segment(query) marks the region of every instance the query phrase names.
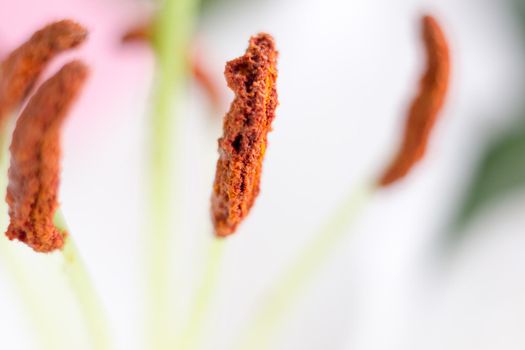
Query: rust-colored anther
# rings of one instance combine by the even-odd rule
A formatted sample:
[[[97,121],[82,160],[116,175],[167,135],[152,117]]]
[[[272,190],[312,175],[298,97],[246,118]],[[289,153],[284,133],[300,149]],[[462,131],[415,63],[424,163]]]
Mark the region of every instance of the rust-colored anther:
[[[55,75],[44,83],[32,97],[17,122],[10,147],[11,157],[11,162],[9,170],[9,181],[6,198],[9,207],[10,223],[6,234],[11,240],[16,239],[20,240],[39,252],[49,252],[61,248],[64,243],[64,233],[57,230],[53,223],[54,214],[58,206],[57,196],[59,183],[60,161],[60,132],[62,124],[71,106],[78,95],[88,75],[88,69],[84,64],[78,61],[73,61],[65,66]]]
[[[212,197],[212,217],[216,235],[222,237],[232,234],[240,223],[248,214],[258,194],[263,160],[267,143],[267,135],[271,128],[271,124],[275,116],[275,110],[278,104],[276,87],[277,71],[276,64],[278,54],[275,47],[273,38],[267,34],[260,34],[251,38],[248,48],[245,55],[227,63],[225,73],[228,85],[235,92],[235,98],[224,120],[224,132],[218,143],[220,156],[217,164],[216,173]]]
[[[5,119],[20,106],[31,90],[41,73],[50,61],[54,57],[62,52],[80,45],[87,38],[87,30],[79,24],[69,20],[62,21],[53,23],[34,33],[30,39],[10,54],[0,65],[0,127],[5,123]]]
[[[201,87],[208,99],[211,105],[215,110],[219,110],[222,105],[222,91],[221,87],[214,78],[215,78],[208,68],[203,58],[203,54],[199,50],[195,50],[192,54],[190,58],[190,63],[193,77],[195,80]]]
[[[138,25],[130,29],[123,35],[121,39],[122,43],[137,42],[150,42],[152,39],[152,31],[151,24],[144,24]]]
[[[423,21],[423,40],[426,48],[427,62],[427,68],[421,81],[418,95],[413,102],[408,114],[402,145],[392,163],[380,179],[379,185],[385,187],[399,180],[408,174],[414,165],[424,157],[430,135],[440,111],[444,103],[449,82],[450,66],[449,48],[442,30],[436,20],[430,16],[424,16]]]

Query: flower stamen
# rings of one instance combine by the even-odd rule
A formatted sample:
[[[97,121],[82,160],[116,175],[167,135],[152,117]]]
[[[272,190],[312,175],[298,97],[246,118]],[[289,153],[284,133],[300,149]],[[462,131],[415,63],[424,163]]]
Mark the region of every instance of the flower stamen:
[[[79,61],[74,61],[64,66],[61,70],[43,84],[32,97],[16,123],[10,148],[11,160],[6,200],[9,206],[10,224],[6,233],[7,237],[12,240],[17,239],[25,243],[38,252],[50,252],[63,247],[65,233],[58,230],[53,223],[54,215],[58,205],[57,197],[59,184],[60,162],[60,135],[61,127],[71,106],[81,90],[88,75],[88,68]]]
[[[33,34],[31,38],[15,50],[6,58],[0,63],[0,128],[4,124],[9,115],[17,109],[23,102],[30,92],[38,78],[49,62],[57,55],[67,50],[78,46],[87,38],[87,30],[75,22],[68,20],[62,20],[48,25]]]
[[[248,214],[259,192],[262,164],[267,144],[267,135],[271,128],[271,124],[275,116],[275,110],[278,104],[276,87],[277,71],[276,65],[278,53],[275,48],[273,38],[267,34],[260,34],[251,38],[250,43],[245,55],[227,63],[225,74],[229,87],[235,92],[235,98],[224,120],[224,132],[223,137],[219,139],[219,149],[220,157],[217,164],[215,181],[212,198],[212,216],[216,234],[222,237],[232,234],[240,223]]]
[[[449,83],[450,61],[448,44],[443,32],[436,20],[430,16],[424,16],[423,21],[423,40],[425,45],[427,58],[427,68],[421,80],[419,92],[412,104],[408,114],[402,145],[392,163],[381,177],[378,184],[382,187],[386,187],[406,176],[413,166],[423,158],[425,154],[429,138],[444,103]]]

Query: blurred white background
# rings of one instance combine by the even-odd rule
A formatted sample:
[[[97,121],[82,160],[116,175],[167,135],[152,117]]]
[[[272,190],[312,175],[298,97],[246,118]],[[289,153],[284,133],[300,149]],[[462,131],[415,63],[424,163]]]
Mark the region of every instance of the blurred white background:
[[[280,54],[278,87],[280,103],[265,161],[261,194],[249,218],[228,242],[217,298],[205,335],[207,349],[227,350],[276,278],[337,205],[350,191],[375,178],[397,147],[407,107],[416,90],[424,62],[419,32],[419,17],[427,12],[437,17],[450,40],[453,60],[452,87],[426,159],[400,184],[376,194],[348,235],[296,304],[276,338],[275,349],[356,349],[525,349],[525,278],[523,273],[525,237],[525,193],[515,193],[511,199],[486,209],[468,229],[468,237],[443,264],[439,244],[458,205],[483,144],[518,111],[514,106],[523,91],[524,61],[523,38],[510,1],[484,0],[271,0],[221,2],[213,5],[199,23],[198,40],[205,49],[211,70],[220,83],[225,62],[244,53],[249,36],[263,30],[274,35]],[[136,349],[143,315],[141,254],[144,202],[145,142],[154,59],[146,46],[119,47],[119,34],[137,19],[143,18],[145,2],[89,0],[0,1],[0,52],[9,51],[38,27],[55,18],[70,17],[86,24],[92,32],[88,45],[71,56],[84,58],[92,68],[92,80],[70,117],[63,138],[64,157],[61,193],[62,208],[108,311],[120,349]],[[212,114],[201,91],[191,84],[180,110],[181,160],[177,168],[182,204],[176,212],[178,237],[174,245],[173,266],[183,285],[174,299],[183,306],[188,303],[203,261],[203,243],[211,233],[208,209],[223,112]],[[7,269],[0,269],[0,336],[3,348],[21,350],[37,349],[32,329]],[[80,335],[74,348],[82,349]]]

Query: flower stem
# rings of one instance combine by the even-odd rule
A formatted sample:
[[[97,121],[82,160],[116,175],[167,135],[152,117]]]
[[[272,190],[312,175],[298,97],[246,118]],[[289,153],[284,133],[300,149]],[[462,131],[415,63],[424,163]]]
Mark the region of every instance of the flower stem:
[[[156,82],[153,94],[153,105],[149,143],[150,164],[149,169],[149,194],[148,201],[150,208],[144,240],[147,253],[148,298],[148,317],[146,317],[148,336],[146,348],[160,350],[169,348],[169,334],[173,327],[170,323],[169,298],[169,261],[172,232],[171,221],[173,206],[170,198],[175,177],[171,169],[174,162],[174,144],[177,120],[173,107],[180,96],[187,74],[187,54],[192,31],[194,15],[197,5],[197,0],[165,0],[158,14],[154,29],[153,45],[155,49],[157,63]]]
[[[373,192],[373,187],[365,186],[360,188],[343,202],[313,239],[309,242],[267,295],[267,299],[262,303],[261,307],[249,324],[247,331],[242,333],[242,337],[233,349],[248,350],[269,349],[275,331],[286,314],[292,307],[300,294],[314,277],[316,271],[322,263],[326,261],[330,254],[337,246],[340,241],[344,238],[348,228],[364,206]]]
[[[177,350],[183,350],[198,349],[200,337],[206,314],[209,310],[210,304],[215,293],[224,250],[225,243],[224,239],[213,238],[209,248],[203,278],[199,286],[191,312],[189,320],[178,342],[179,345],[174,348]]]
[[[64,260],[64,271],[72,291],[77,301],[92,342],[93,349],[100,350],[107,350],[112,348],[108,323],[106,317],[104,309],[92,282],[86,267],[70,234],[68,234],[62,252]],[[58,230],[65,232],[69,232],[62,214],[59,209],[55,215],[55,224]]]

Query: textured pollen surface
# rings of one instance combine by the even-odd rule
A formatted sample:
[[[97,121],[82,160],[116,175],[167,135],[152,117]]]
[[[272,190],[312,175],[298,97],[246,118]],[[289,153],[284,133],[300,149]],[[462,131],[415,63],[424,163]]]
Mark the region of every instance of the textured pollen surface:
[[[20,106],[31,90],[43,70],[51,59],[62,52],[80,45],[87,37],[87,30],[75,22],[68,20],[53,23],[34,33],[30,39],[14,51],[0,63],[0,126],[4,123],[6,118],[18,107]]]
[[[419,92],[410,108],[406,124],[403,142],[393,162],[383,175],[379,182],[380,186],[385,187],[403,178],[417,162],[424,157],[430,135],[440,111],[444,103],[449,82],[450,66],[449,50],[446,39],[439,25],[433,17],[426,15],[423,19],[423,40],[425,44],[428,63],[426,71],[421,81]]]
[[[54,214],[58,206],[57,197],[60,167],[60,134],[61,126],[70,107],[79,93],[87,77],[88,69],[82,62],[74,61],[65,66],[55,75],[43,84],[31,99],[19,118],[13,134],[12,142],[10,147],[11,157],[11,162],[9,170],[9,181],[6,199],[9,206],[10,224],[6,234],[11,240],[16,239],[20,240],[39,252],[50,252],[63,246],[64,240],[63,234],[56,229],[53,223]]]
[[[224,120],[224,132],[223,137],[219,139],[219,155],[212,197],[212,217],[216,235],[223,237],[232,234],[236,229],[239,223],[246,217],[258,194],[263,160],[267,142],[267,135],[271,128],[271,124],[275,116],[275,110],[278,104],[276,88],[277,70],[276,66],[277,54],[273,39],[269,34],[260,34],[251,38],[245,55],[227,63],[225,73],[228,85],[236,95]]]

